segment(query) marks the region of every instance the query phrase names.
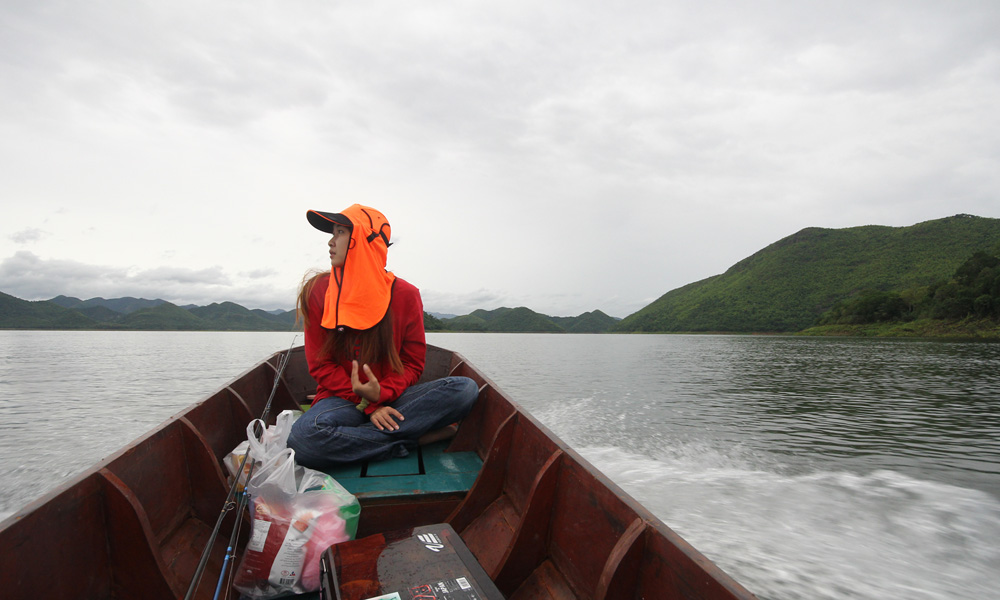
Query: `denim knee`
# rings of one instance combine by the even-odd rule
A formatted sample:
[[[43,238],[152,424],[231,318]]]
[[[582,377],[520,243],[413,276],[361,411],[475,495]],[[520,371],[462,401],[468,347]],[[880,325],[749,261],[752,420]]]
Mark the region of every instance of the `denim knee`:
[[[478,395],[479,391],[479,387],[477,383],[473,379],[466,377],[459,377],[460,380],[463,380],[464,385],[463,392],[465,393],[474,400]]]
[[[479,390],[479,386],[472,378],[457,376],[452,378],[455,382],[455,399],[464,406],[466,414],[471,409],[478,397]]]

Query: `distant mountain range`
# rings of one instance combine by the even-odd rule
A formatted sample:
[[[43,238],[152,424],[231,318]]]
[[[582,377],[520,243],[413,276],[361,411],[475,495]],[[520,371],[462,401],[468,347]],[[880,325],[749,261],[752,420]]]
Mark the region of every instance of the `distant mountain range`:
[[[774,243],[732,266],[724,273],[670,291],[622,321],[597,310],[574,317],[550,317],[524,307],[477,310],[463,316],[424,314],[425,328],[432,331],[582,333],[625,332],[796,332],[823,323],[839,324],[880,312],[864,305],[876,301],[893,307],[894,320],[945,319],[953,322],[976,316],[989,319],[1000,312],[1000,267],[993,266],[1000,258],[1000,220],[964,214],[905,227],[866,226],[841,229],[807,228]],[[0,292],[0,328],[20,329],[296,331],[295,311],[250,310],[231,302],[199,306],[177,306],[166,301],[129,298],[82,300],[61,295],[48,301],[28,302]]]
[[[231,302],[216,303],[206,306],[187,305],[178,306],[161,299],[153,300],[129,297],[109,299],[93,298],[86,300],[61,295],[46,301],[26,301],[0,292],[0,328],[11,329],[144,330],[193,331],[299,331],[294,311],[276,311],[252,310]],[[500,308],[490,311],[478,310],[468,315],[442,319],[425,313],[425,326],[428,331],[598,333],[606,331],[619,320],[598,311],[585,313],[577,317],[550,317],[520,306],[520,308]]]
[[[588,312],[575,317],[550,317],[523,307],[512,308],[502,307],[490,311],[479,309],[467,315],[452,318],[440,319],[429,315],[425,316],[425,328],[430,331],[498,332],[515,333],[603,333],[608,331],[620,320],[606,314],[599,310]]]
[[[181,307],[160,299],[152,300],[128,297],[112,299],[94,298],[87,300],[65,296],[59,296],[47,301],[25,301],[0,292],[0,328],[17,329],[142,330],[197,331],[296,331],[295,311],[270,312],[258,309],[251,310],[231,302],[216,303],[206,306],[189,305]]]

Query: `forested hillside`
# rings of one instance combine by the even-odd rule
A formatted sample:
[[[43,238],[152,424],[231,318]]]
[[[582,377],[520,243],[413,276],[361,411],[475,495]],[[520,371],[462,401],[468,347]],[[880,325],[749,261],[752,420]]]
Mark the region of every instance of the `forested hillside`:
[[[895,291],[867,291],[836,303],[831,310],[822,315],[817,326],[810,328],[801,333],[812,335],[913,336],[930,336],[1000,338],[1000,247],[992,254],[979,250],[958,268],[951,278],[937,282],[929,286],[921,286]]]
[[[69,310],[48,301],[29,302],[4,293],[0,291],[0,328],[17,329],[89,329],[94,328],[99,324],[94,319],[77,312]]]
[[[56,329],[214,331],[296,331],[294,310],[276,314],[260,310],[250,310],[230,302],[205,306],[191,306],[181,307],[165,301],[130,298],[103,299],[96,298],[85,301],[67,296],[59,296],[47,301],[26,301],[0,292],[0,329]]]
[[[734,265],[724,273],[668,292],[651,304],[616,325],[616,331],[708,332],[784,332],[799,331],[812,325],[837,303],[865,292],[906,290],[932,286],[953,276],[956,270],[977,251],[992,251],[1000,246],[1000,220],[962,214],[906,227],[865,226],[843,229],[808,228],[778,241]]]

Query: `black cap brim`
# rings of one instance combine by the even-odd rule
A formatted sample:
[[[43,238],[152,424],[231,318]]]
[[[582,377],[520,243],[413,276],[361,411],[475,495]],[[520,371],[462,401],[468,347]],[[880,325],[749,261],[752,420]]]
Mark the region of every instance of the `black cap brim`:
[[[307,210],[307,219],[312,226],[327,233],[332,233],[334,225],[338,224],[353,230],[353,223],[345,215],[338,213],[330,213],[311,210]]]

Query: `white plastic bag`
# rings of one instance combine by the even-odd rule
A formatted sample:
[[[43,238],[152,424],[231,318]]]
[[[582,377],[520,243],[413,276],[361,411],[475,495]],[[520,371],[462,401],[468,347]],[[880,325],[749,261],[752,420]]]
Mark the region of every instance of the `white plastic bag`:
[[[242,462],[244,467],[237,486],[237,491],[243,491],[252,462],[248,459],[244,462],[243,458],[250,449],[251,458],[255,460],[258,468],[265,462],[286,448],[287,440],[292,425],[297,418],[302,415],[302,411],[292,410],[284,410],[277,416],[275,425],[268,427],[259,418],[250,422],[247,427],[247,439],[242,442],[227,455],[224,462],[231,478],[236,477]],[[260,441],[256,439],[255,430],[263,432]]]
[[[258,462],[258,467],[278,454],[287,447],[287,440],[292,426],[296,419],[302,415],[302,411],[292,410],[284,410],[277,416],[275,425],[265,428],[264,422],[259,419],[252,420],[247,427],[247,441],[252,457]],[[260,440],[256,438],[255,431],[262,431],[263,433]]]
[[[251,537],[236,573],[234,586],[250,598],[272,598],[289,594],[309,592],[319,590],[319,562],[322,552],[332,544],[352,539],[356,533],[360,507],[357,500],[330,476],[295,464],[293,450],[285,448],[277,452],[270,448],[258,448],[255,452],[252,428],[250,438],[251,457],[259,450],[269,458],[257,466],[247,488],[251,498],[252,530]],[[275,437],[284,445],[279,426],[275,425]]]

